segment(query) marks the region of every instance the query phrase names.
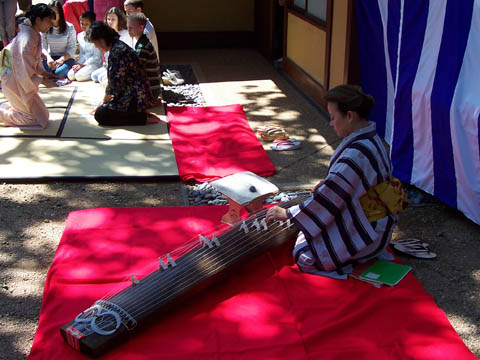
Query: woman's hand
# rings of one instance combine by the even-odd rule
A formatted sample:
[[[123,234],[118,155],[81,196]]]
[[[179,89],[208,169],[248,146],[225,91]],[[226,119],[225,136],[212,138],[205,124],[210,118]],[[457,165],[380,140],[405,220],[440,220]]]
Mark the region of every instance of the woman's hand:
[[[272,222],[276,220],[284,221],[288,219],[286,209],[283,208],[279,206],[275,206],[268,209],[266,215],[266,222],[268,223]]]
[[[104,96],[103,103],[105,104],[109,102],[113,97],[114,96],[105,94]]]
[[[80,69],[84,67],[85,66],[81,64],[77,64],[73,66],[72,69],[74,72],[75,73],[80,70]]]
[[[55,70],[57,66],[56,65],[56,61],[52,59],[49,59],[47,62],[48,65],[51,70]]]

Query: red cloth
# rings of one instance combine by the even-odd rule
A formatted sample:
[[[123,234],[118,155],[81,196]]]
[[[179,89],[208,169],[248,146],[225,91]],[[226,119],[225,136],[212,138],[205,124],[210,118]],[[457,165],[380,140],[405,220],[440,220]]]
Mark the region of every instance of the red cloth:
[[[104,21],[106,12],[112,7],[116,7],[122,10],[124,10],[124,0],[95,0],[94,3],[94,13],[95,11],[97,21]]]
[[[227,105],[229,106],[206,107],[167,107],[167,113],[170,129],[170,133],[179,173],[183,182],[194,179],[199,182],[207,182],[243,171],[250,171],[260,176],[266,176],[273,175],[275,171],[273,164],[249,125],[241,105]]]
[[[65,15],[65,20],[73,24],[75,28],[77,34],[82,31],[79,19],[80,15],[89,10],[88,7],[88,0],[69,0],[63,5],[64,17]]]
[[[285,244],[244,265],[231,276],[190,301],[187,306],[153,323],[148,330],[134,336],[127,342],[107,353],[102,359],[129,359],[209,360],[280,359],[366,359],[370,360],[407,359],[475,359],[451,326],[447,318],[410,272],[397,286],[377,289],[368,284],[355,280],[342,281],[301,273],[294,264],[291,255],[292,244]],[[202,206],[204,207],[126,208],[96,209],[73,212],[68,217],[65,230],[47,277],[38,327],[29,360],[73,359],[87,359],[87,357],[69,347],[61,338],[59,328],[115,287],[116,283],[133,273],[139,278],[153,269],[138,271],[148,264],[157,264],[156,258],[191,239],[201,232],[209,232],[216,226],[227,208],[223,206]]]

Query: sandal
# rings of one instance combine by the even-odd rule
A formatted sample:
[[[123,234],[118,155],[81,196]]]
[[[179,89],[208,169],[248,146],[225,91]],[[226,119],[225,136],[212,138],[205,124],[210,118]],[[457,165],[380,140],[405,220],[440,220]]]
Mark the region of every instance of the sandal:
[[[397,253],[411,257],[415,258],[428,259],[434,259],[437,257],[436,253],[429,251],[428,244],[424,243],[414,244],[407,244],[407,245],[396,242],[390,244],[391,248]]]
[[[301,145],[299,141],[297,141],[293,138],[288,138],[290,139],[281,139],[283,140],[277,139],[271,146],[272,150],[280,151],[283,150],[294,150],[300,148]]]
[[[261,126],[257,128],[257,132],[263,140],[270,141],[272,141],[278,139],[288,139],[288,134],[285,129],[280,127],[271,125],[266,125],[268,126]]]

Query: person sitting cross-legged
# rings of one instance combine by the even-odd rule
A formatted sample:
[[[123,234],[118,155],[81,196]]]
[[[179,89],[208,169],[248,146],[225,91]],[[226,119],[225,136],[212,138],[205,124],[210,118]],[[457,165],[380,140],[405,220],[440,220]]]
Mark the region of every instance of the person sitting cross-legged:
[[[153,45],[145,34],[144,31],[147,20],[146,16],[142,13],[133,13],[127,17],[127,28],[130,36],[134,38],[136,42],[135,45],[135,50],[138,56],[149,81],[154,101],[158,99],[161,92],[160,81],[160,68],[157,56]]]
[[[53,23],[53,27],[46,33],[42,35],[43,55],[46,57],[43,63],[45,70],[53,73],[60,78],[66,78],[69,71],[76,63],[74,58],[76,45],[76,32],[74,26],[70,23],[65,21],[63,10],[63,2],[58,0],[53,0],[49,5],[55,13],[56,17]]]
[[[146,109],[151,106],[153,102],[149,83],[135,51],[119,39],[119,34],[113,29],[103,22],[96,21],[91,26],[87,33],[87,40],[92,42],[100,51],[109,51],[107,72],[108,84],[106,88],[103,103],[95,109],[95,118],[100,125],[114,126],[133,125],[144,125],[148,123],[155,123],[161,121],[154,115],[149,113]]]

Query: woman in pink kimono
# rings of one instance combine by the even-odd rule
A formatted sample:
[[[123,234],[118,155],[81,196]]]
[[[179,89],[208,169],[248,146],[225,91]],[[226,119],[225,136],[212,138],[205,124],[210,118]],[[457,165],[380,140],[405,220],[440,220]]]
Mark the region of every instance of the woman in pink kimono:
[[[19,26],[21,30],[9,46],[12,69],[6,72],[2,78],[2,90],[9,103],[0,106],[0,122],[5,126],[37,126],[44,128],[48,126],[49,112],[38,94],[38,85],[42,84],[47,87],[56,87],[55,77],[53,74],[49,74],[44,70],[41,60],[42,46],[40,33],[48,31],[55,17],[55,12],[45,4],[32,5],[27,13],[25,22]]]

